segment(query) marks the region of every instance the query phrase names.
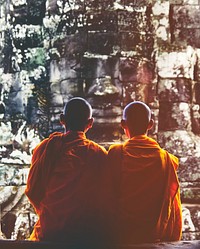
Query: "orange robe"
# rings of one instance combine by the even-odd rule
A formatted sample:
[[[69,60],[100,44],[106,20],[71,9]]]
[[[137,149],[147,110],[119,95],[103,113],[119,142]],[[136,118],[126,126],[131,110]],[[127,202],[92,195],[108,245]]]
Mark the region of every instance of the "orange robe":
[[[179,183],[176,171],[178,167],[178,158],[160,148],[156,141],[144,135],[140,135],[132,138],[122,145],[113,145],[109,148],[108,155],[108,163],[110,174],[108,174],[111,184],[110,196],[113,196],[112,203],[109,208],[114,210],[115,218],[111,221],[115,220],[114,226],[117,242],[125,244],[134,243],[162,241],[173,241],[181,239],[182,223],[182,218]],[[109,181],[108,179],[107,184],[109,187]]]
[[[27,187],[25,192],[39,217],[32,234],[29,240],[50,240],[65,241],[71,243],[79,241],[81,243],[87,242],[89,236],[93,239],[100,234],[101,224],[100,199],[99,192],[102,183],[101,179],[105,165],[105,160],[107,153],[105,149],[92,141],[87,139],[83,132],[68,132],[65,134],[57,133],[42,141],[35,149],[33,153],[31,166],[27,183]]]

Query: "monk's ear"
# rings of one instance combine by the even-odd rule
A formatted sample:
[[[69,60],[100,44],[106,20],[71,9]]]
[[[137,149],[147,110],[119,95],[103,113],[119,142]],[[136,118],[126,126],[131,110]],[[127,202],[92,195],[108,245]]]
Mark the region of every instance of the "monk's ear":
[[[88,118],[88,129],[92,128],[94,120],[94,118],[90,118],[89,120]]]
[[[123,129],[127,129],[127,127],[126,120],[122,119],[121,122],[121,126]]]
[[[154,123],[154,120],[152,118],[149,122],[147,129],[148,130],[149,130],[153,127]]]
[[[66,125],[66,123],[65,118],[63,113],[61,113],[60,116],[60,122],[62,125]]]

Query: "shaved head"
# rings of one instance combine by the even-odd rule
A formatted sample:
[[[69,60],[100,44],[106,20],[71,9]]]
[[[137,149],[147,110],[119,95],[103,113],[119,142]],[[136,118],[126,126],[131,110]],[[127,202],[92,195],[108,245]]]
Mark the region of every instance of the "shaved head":
[[[130,132],[138,135],[146,133],[149,123],[151,119],[151,111],[149,107],[144,103],[139,101],[135,101],[130,103],[125,107],[125,108],[123,112],[123,120],[125,120],[129,130],[130,130]]]
[[[78,131],[83,131],[88,122],[88,120],[92,118],[92,108],[90,104],[84,99],[79,97],[74,97],[76,98],[73,98],[67,102],[64,108],[64,113],[63,111],[64,116],[64,120],[65,120],[67,124],[67,128],[71,130]]]

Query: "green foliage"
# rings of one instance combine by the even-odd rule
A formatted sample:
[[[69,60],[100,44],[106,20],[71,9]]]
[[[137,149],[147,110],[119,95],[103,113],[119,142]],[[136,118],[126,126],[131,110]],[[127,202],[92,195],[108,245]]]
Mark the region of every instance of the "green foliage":
[[[27,55],[28,59],[27,57],[27,62],[25,66],[28,70],[32,70],[38,67],[39,66],[44,66],[45,68],[46,62],[46,52],[44,48],[36,48],[29,50]]]

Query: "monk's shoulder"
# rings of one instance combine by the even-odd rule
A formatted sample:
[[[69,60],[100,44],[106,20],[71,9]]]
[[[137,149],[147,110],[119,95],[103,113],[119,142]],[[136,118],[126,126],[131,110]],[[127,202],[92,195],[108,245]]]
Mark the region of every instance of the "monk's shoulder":
[[[179,164],[179,158],[167,151],[168,150],[161,149],[162,153],[166,155],[164,156],[166,156],[168,160],[166,161],[170,162],[171,166],[172,164],[174,168],[177,169]]]
[[[48,137],[44,139],[33,149],[33,153],[40,153],[40,152],[42,153],[46,147],[47,143],[51,140],[56,138],[60,138],[61,137],[63,133],[57,132],[55,132],[51,134],[50,133],[49,137]]]
[[[110,146],[108,150],[108,154],[109,156],[121,153],[122,149],[122,146],[124,145],[120,144],[114,144]]]
[[[101,154],[107,155],[107,151],[104,147],[97,143],[91,140],[87,139],[86,140],[87,144],[88,143],[90,150],[92,150],[96,152],[99,152]]]
[[[45,149],[47,143],[49,139],[50,138],[46,138],[40,142],[33,150],[33,153],[35,153]]]

